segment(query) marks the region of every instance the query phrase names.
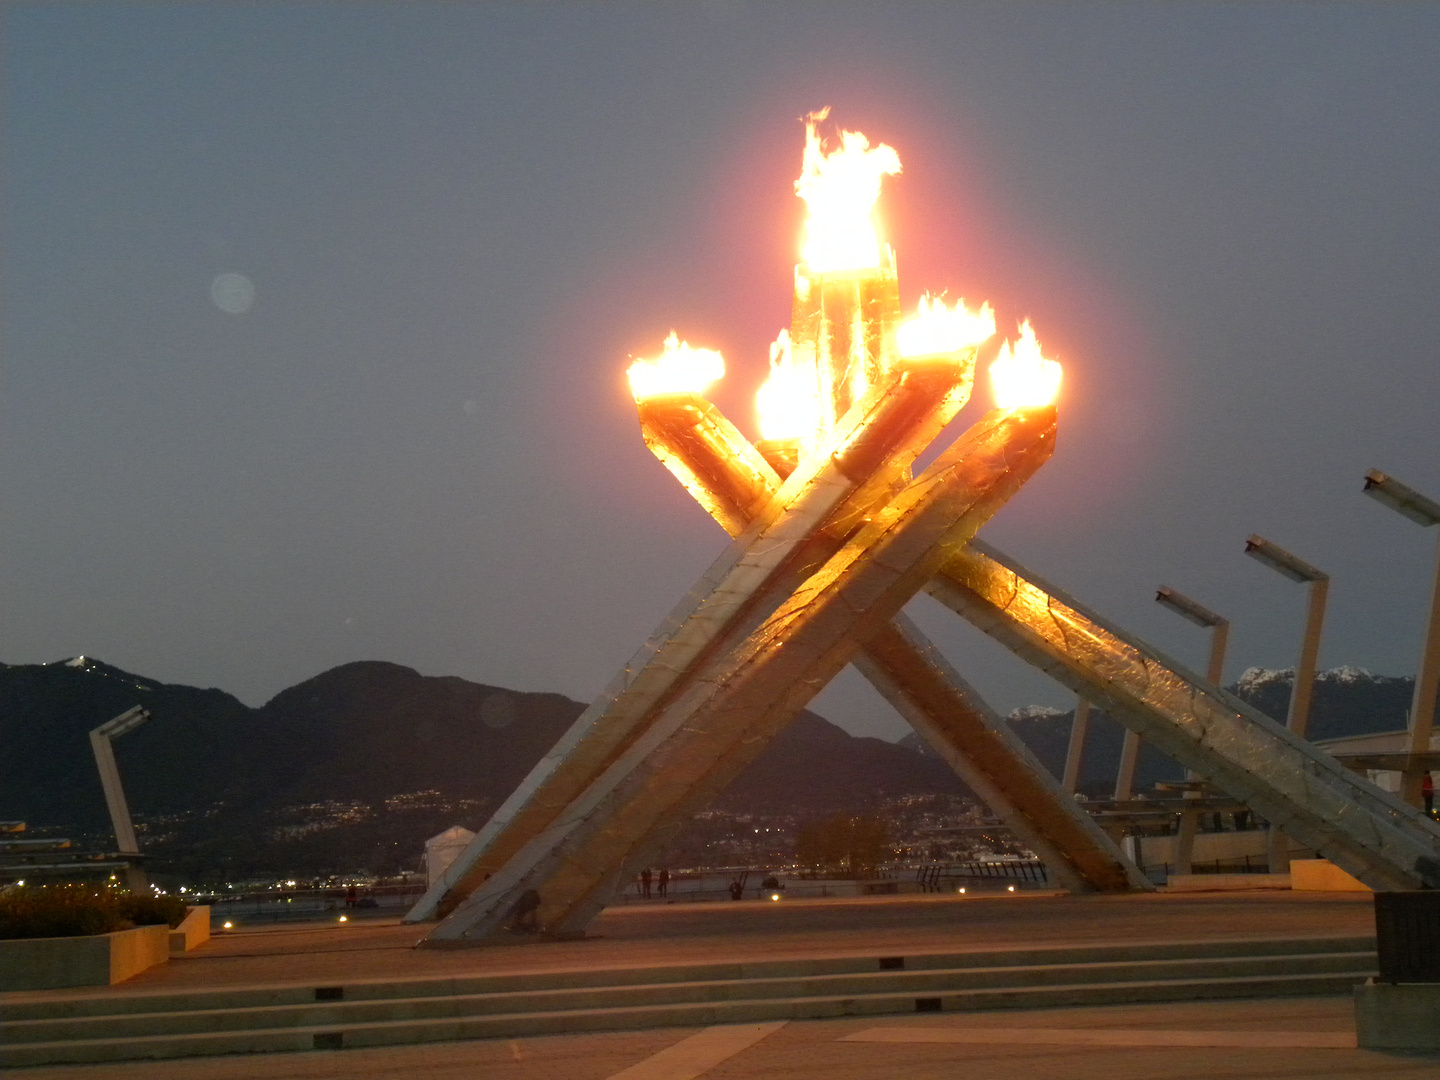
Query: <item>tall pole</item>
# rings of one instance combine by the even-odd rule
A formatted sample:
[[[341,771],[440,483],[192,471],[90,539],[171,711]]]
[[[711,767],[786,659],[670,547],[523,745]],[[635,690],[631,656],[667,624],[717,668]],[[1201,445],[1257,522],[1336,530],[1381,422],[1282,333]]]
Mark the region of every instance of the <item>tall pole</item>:
[[[1126,728],[1122,745],[1120,761],[1113,796],[1116,801],[1128,800],[1132,796],[1134,779],[1141,741],[1139,734]]]
[[[1307,612],[1299,657],[1297,661],[1287,716],[1287,729],[1303,738],[1307,731],[1329,582],[1328,575],[1288,551],[1253,533],[1246,541],[1244,553],[1291,580],[1309,584]],[[1267,857],[1271,873],[1289,873],[1290,842],[1283,832],[1272,824],[1267,837]]]
[[[1432,585],[1430,610],[1410,713],[1408,756],[1407,765],[1402,774],[1401,794],[1404,801],[1418,807],[1422,804],[1421,789],[1425,766],[1414,755],[1429,753],[1440,681],[1440,549],[1437,549],[1437,567]],[[1422,527],[1440,526],[1440,503],[1378,470],[1370,470],[1365,477],[1363,492]]]
[[[1223,678],[1223,670],[1227,649],[1229,624],[1228,620],[1220,620],[1212,626],[1211,644],[1207,667],[1207,680],[1214,686],[1220,686]]]
[[[1156,592],[1156,601],[1188,620],[1211,631],[1206,679],[1209,684],[1217,687],[1221,684],[1228,639],[1229,621],[1173,589],[1162,586]],[[1198,814],[1192,810],[1184,810],[1180,813],[1175,846],[1175,874],[1183,876],[1192,873],[1194,843],[1198,825]],[[1201,794],[1197,782],[1202,778],[1192,770],[1187,770],[1183,798],[1187,800],[1198,799]]]
[[[1409,750],[1411,755],[1427,753],[1430,747],[1438,696],[1440,696],[1440,541],[1437,541],[1436,565],[1431,593],[1431,600],[1425,638],[1411,708]],[[1412,765],[1404,775],[1403,798],[1416,807],[1421,804],[1421,786],[1425,769],[1423,765]]]
[[[139,849],[113,749],[112,740],[134,729],[150,719],[151,713],[137,706],[88,732],[89,738],[110,816],[119,854],[131,860],[126,870],[127,884],[131,891],[138,894],[147,888],[148,878],[139,861]]]
[[[1329,578],[1321,578],[1310,582],[1305,628],[1287,719],[1287,728],[1298,736],[1306,737],[1311,707],[1320,641],[1328,593]]]
[[[1082,696],[1077,701],[1062,779],[1062,788],[1068,794],[1073,795],[1077,790],[1085,740],[1087,734],[1091,709],[1089,701]]]

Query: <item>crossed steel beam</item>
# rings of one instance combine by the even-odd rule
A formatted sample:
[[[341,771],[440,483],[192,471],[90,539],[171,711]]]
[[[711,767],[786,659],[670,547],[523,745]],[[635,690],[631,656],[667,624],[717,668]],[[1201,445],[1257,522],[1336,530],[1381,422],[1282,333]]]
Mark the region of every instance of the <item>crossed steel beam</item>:
[[[913,480],[909,467],[969,397],[974,351],[963,357],[900,362],[840,420],[829,453],[812,454],[784,481],[600,701],[591,706],[477,836],[450,875],[407,916],[445,915],[428,944],[491,941],[517,929],[559,936],[578,934],[610,898],[627,865],[653,855],[687,822],[687,812],[708,803],[900,609],[1051,454],[1055,420],[1052,407],[989,413]]]
[[[1057,786],[1027,746],[950,665],[913,623],[900,614],[864,644],[853,664],[971,788],[1045,862],[1053,878],[1072,891],[1146,889],[1152,887],[1081,806]],[[709,403],[694,394],[664,397],[641,403],[640,419],[647,444],[732,536],[744,528],[746,507],[757,502],[756,490],[776,490],[782,479],[755,448]]]
[[[650,861],[846,664],[854,662],[939,753],[1074,890],[1149,887],[1113,844],[899,611],[920,588],[1287,832],[1376,889],[1440,885],[1440,829],[1417,811],[1355,776],[1323,752],[1114,626],[974,537],[980,526],[1050,457],[1055,421],[1054,408],[995,411],[985,416],[913,480],[910,466],[968,398],[975,357],[900,361],[838,422],[829,453],[811,453],[785,479],[707,402],[693,394],[644,399],[639,406],[647,443],[735,539],[624,670],[527,777],[406,919],[442,918],[424,944],[439,946],[580,935],[625,878],[626,868]]]

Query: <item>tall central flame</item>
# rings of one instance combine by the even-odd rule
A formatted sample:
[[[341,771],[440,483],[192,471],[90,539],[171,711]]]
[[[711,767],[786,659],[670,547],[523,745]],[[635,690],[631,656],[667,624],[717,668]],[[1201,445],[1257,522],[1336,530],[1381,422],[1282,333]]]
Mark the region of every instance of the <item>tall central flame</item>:
[[[817,126],[829,116],[828,107],[806,117],[806,141],[801,174],[795,185],[809,212],[802,255],[811,272],[831,272],[876,268],[881,262],[880,241],[871,216],[879,195],[882,176],[898,174],[902,168],[896,151],[884,143],[873,147],[861,132],[842,131],[840,148],[827,154]]]

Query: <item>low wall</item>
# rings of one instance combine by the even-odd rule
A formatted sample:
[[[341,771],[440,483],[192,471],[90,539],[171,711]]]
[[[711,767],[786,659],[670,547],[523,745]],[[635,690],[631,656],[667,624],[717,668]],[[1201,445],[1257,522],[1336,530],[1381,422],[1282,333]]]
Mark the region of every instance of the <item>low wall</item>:
[[[209,906],[195,906],[189,908],[186,916],[178,926],[169,932],[169,949],[171,954],[183,953],[191,950],[208,941],[211,937],[210,910]]]
[[[1167,879],[1167,891],[1226,891],[1280,889],[1292,889],[1291,875],[1285,874],[1211,874],[1169,875]]]
[[[169,961],[170,927],[162,924],[91,936],[0,940],[0,990],[35,990],[76,986],[109,985],[126,980],[153,966]]]

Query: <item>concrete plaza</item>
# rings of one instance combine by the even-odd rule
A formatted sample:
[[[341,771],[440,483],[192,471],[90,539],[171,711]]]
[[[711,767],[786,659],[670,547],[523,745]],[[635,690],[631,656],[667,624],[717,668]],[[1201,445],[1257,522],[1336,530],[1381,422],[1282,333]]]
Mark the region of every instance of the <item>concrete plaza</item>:
[[[1349,997],[1302,997],[882,1016],[506,1038],[382,1047],[11,1069],[16,1080],[315,1078],[483,1077],[487,1080],[720,1080],[761,1075],[774,1079],[968,1077],[977,1080],[1098,1078],[1440,1077],[1440,1058],[1356,1050],[1353,1009]],[[1034,894],[633,906],[607,910],[588,940],[462,950],[413,949],[425,927],[372,923],[242,929],[104,993],[120,995],[292,983],[303,984],[488,972],[557,971],[702,961],[918,953],[931,950],[1136,942],[1235,941],[1369,934],[1374,922],[1368,895],[1277,892],[1103,896]],[[50,991],[49,998],[97,991]]]

